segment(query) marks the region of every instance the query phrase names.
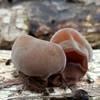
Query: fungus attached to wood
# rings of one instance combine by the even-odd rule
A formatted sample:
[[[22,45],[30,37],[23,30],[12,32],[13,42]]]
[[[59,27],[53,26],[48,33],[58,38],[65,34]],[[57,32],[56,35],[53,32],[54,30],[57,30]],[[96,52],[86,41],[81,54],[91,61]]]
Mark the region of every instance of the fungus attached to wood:
[[[50,41],[54,43],[56,43],[60,45],[63,49],[65,53],[67,61],[66,63],[66,67],[62,74],[62,75],[64,79],[67,84],[72,84],[80,80],[80,78],[82,78],[84,76],[88,69],[88,60],[89,62],[92,57],[92,49],[90,45],[86,39],[77,31],[71,28],[65,28],[63,29],[62,29],[56,32],[53,36]]]
[[[17,69],[19,71],[25,75],[29,77],[25,79],[29,79],[28,85],[32,87],[32,90],[37,90],[35,91],[42,89],[46,87],[55,86],[61,86],[70,85],[75,83],[81,79],[86,73],[88,69],[88,61],[90,61],[92,57],[92,49],[90,45],[84,37],[77,31],[71,28],[65,28],[56,32],[51,39],[50,42],[38,39],[28,35],[23,35],[17,38],[12,48],[12,61],[15,66]],[[43,80],[42,84],[40,81],[42,81]]]
[[[59,72],[61,72],[65,69],[66,61],[66,57],[62,48],[57,44],[42,40],[34,38],[34,37],[27,35],[23,35],[18,38],[17,39],[14,44],[12,48],[12,61],[17,69],[19,71],[25,74],[25,75],[37,77],[41,77],[45,79],[47,79],[50,75],[55,74]]]

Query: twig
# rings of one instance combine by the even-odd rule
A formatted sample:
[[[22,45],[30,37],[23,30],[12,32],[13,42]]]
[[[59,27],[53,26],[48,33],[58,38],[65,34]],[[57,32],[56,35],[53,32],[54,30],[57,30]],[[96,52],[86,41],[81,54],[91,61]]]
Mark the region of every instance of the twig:
[[[65,94],[61,95],[56,95],[44,96],[43,95],[37,96],[20,96],[8,97],[7,100],[11,100],[15,99],[19,100],[18,99],[22,100],[23,99],[34,99],[32,100],[37,99],[44,98],[42,99],[55,98],[66,98],[66,100],[68,96],[69,97],[67,94],[63,95]]]

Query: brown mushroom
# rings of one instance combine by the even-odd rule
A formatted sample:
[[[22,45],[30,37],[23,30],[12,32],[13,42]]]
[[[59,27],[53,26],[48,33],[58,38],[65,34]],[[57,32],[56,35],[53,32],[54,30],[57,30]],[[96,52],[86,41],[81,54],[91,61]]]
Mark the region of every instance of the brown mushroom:
[[[41,40],[28,35],[23,35],[16,39],[16,40],[12,48],[12,61],[15,66],[17,69],[18,70],[24,73],[25,75],[32,76],[47,78],[51,75],[62,71],[65,69],[66,61],[66,57],[62,48],[57,44],[48,42],[48,41]]]
[[[64,79],[67,84],[73,84],[79,80],[84,76],[88,69],[88,62],[92,57],[92,49],[90,45],[87,41],[79,32],[74,29],[70,28],[66,28],[62,29],[56,32],[51,39],[51,42],[59,44],[63,49],[65,53],[67,61],[65,70],[64,71],[62,74]]]

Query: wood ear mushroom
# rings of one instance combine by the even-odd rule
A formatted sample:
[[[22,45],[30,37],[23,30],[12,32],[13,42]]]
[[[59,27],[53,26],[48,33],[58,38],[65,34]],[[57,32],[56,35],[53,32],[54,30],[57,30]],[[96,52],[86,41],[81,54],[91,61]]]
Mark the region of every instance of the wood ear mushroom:
[[[25,75],[32,76],[42,77],[46,79],[51,75],[56,73],[61,72],[65,69],[66,61],[66,57],[64,52],[62,48],[57,44],[42,40],[34,38],[34,37],[27,35],[23,35],[18,38],[17,39],[14,44],[12,48],[12,61],[15,66],[17,69],[18,70],[24,73]]]
[[[92,49],[90,45],[86,39],[77,31],[75,29],[69,28],[66,28],[62,29],[56,32],[51,39],[50,42],[59,44],[63,49],[65,53],[67,61],[66,63],[66,67],[62,74],[63,77],[66,83],[71,84],[72,84],[80,80],[80,78],[82,78],[84,76],[88,69],[88,61],[90,61],[92,57]]]
[[[68,85],[73,84],[80,80],[86,73],[88,69],[88,61],[90,61],[92,57],[92,49],[90,45],[86,39],[77,31],[71,28],[65,28],[56,32],[52,37],[50,41],[50,42],[38,39],[28,35],[23,35],[17,38],[12,48],[12,61],[15,66],[17,70],[30,77],[34,79],[32,80],[35,80],[34,77],[39,77],[39,79],[43,79],[46,81],[46,85],[43,86],[49,86],[49,83],[53,85],[51,86],[59,86],[65,83]],[[36,87],[36,89],[40,89],[38,85],[33,81],[33,87],[37,86]]]

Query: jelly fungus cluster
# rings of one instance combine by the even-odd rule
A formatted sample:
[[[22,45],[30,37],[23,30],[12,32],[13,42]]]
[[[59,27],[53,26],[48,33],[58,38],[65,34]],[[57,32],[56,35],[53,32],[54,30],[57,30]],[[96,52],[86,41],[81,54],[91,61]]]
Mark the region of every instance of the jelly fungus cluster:
[[[72,84],[77,82],[78,81],[84,76],[88,69],[88,61],[90,61],[92,57],[92,49],[90,45],[86,39],[77,31],[75,29],[69,28],[65,28],[56,32],[52,37],[50,41],[50,42],[43,40],[38,39],[34,37],[27,35],[23,35],[17,38],[12,48],[12,61],[18,71],[19,71],[30,77],[39,77],[43,79],[47,80],[54,75],[59,73],[62,77],[63,82],[64,82],[67,84]]]

